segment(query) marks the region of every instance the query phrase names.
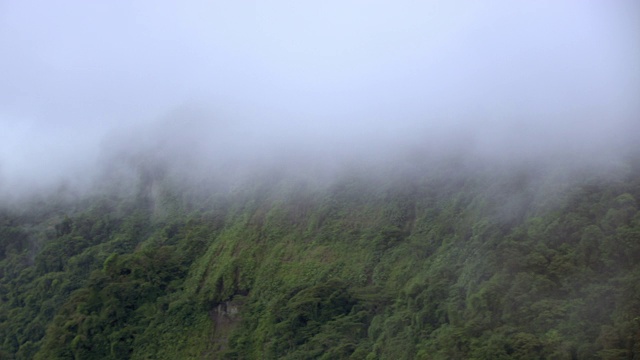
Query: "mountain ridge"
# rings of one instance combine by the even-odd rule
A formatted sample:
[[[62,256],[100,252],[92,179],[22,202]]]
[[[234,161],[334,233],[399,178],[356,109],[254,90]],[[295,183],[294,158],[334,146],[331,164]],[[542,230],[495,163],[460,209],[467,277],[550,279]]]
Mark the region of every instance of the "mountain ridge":
[[[637,357],[640,340],[640,299],[638,291],[640,247],[640,167],[629,160],[621,172],[581,171],[578,177],[562,169],[444,164],[438,167],[378,173],[370,168],[355,169],[320,186],[275,170],[270,176],[256,176],[233,188],[176,187],[177,182],[142,171],[136,189],[79,199],[59,197],[41,198],[29,207],[2,210],[2,300],[0,311],[3,359],[100,358],[135,359],[154,358],[352,358],[477,358],[594,358],[623,359]]]

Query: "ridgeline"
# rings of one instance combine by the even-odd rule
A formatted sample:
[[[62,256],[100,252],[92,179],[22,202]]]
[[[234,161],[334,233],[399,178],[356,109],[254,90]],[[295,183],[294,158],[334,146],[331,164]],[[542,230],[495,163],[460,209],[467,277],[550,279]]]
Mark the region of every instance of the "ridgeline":
[[[430,169],[377,173],[357,168],[322,184],[292,178],[286,173],[259,174],[239,186],[207,191],[206,185],[189,187],[144,173],[134,190],[68,197],[63,194],[35,197],[18,205],[6,206],[0,213],[0,359],[556,359],[638,359],[640,353],[640,166],[631,160],[614,173],[591,170],[568,175],[553,169],[533,171],[531,167],[478,167],[449,164]]]

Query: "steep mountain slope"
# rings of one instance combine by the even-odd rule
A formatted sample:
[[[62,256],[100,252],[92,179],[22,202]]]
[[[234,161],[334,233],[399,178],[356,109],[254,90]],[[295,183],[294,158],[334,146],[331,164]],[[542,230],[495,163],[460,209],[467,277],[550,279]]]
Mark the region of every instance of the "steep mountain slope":
[[[4,209],[0,217],[0,350],[0,358],[14,359],[204,359],[215,358],[262,359],[341,358],[364,359],[540,359],[631,359],[640,356],[640,165],[631,161],[611,174],[592,169],[569,175],[562,170],[527,166],[475,166],[451,162],[436,167],[403,169],[384,172],[354,169],[325,184],[315,184],[284,174],[261,175],[232,189],[206,191],[182,188],[146,176],[133,194],[91,196],[80,199],[44,198],[24,206]]]

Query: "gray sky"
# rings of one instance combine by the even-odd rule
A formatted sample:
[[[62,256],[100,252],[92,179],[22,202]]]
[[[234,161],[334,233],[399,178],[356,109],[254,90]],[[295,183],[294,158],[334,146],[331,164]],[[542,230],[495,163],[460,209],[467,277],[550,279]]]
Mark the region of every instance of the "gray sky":
[[[92,163],[107,146],[101,137],[107,130],[125,128],[162,119],[181,108],[193,106],[207,110],[200,138],[216,140],[220,124],[245,127],[254,142],[261,138],[268,144],[292,143],[315,147],[357,144],[365,151],[382,139],[397,143],[420,141],[442,144],[466,140],[475,151],[525,153],[566,146],[578,152],[595,147],[608,148],[628,138],[640,123],[640,8],[636,1],[342,1],[68,1],[0,0],[0,186],[65,175],[80,176],[84,165]],[[238,141],[231,146],[246,147],[238,130]]]

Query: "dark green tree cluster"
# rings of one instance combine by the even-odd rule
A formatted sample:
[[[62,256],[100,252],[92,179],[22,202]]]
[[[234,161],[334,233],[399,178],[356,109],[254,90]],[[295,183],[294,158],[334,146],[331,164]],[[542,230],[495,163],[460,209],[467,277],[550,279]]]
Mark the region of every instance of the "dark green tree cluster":
[[[62,204],[45,201],[37,206],[0,211],[0,359],[524,359],[632,359],[640,357],[640,170],[631,164],[623,173],[603,176],[593,172],[575,181],[526,169],[505,170],[465,168],[463,172],[445,167],[422,173],[382,175],[355,171],[329,185],[316,186],[274,175],[226,193],[191,192],[160,183],[162,190],[135,197],[113,195]]]

